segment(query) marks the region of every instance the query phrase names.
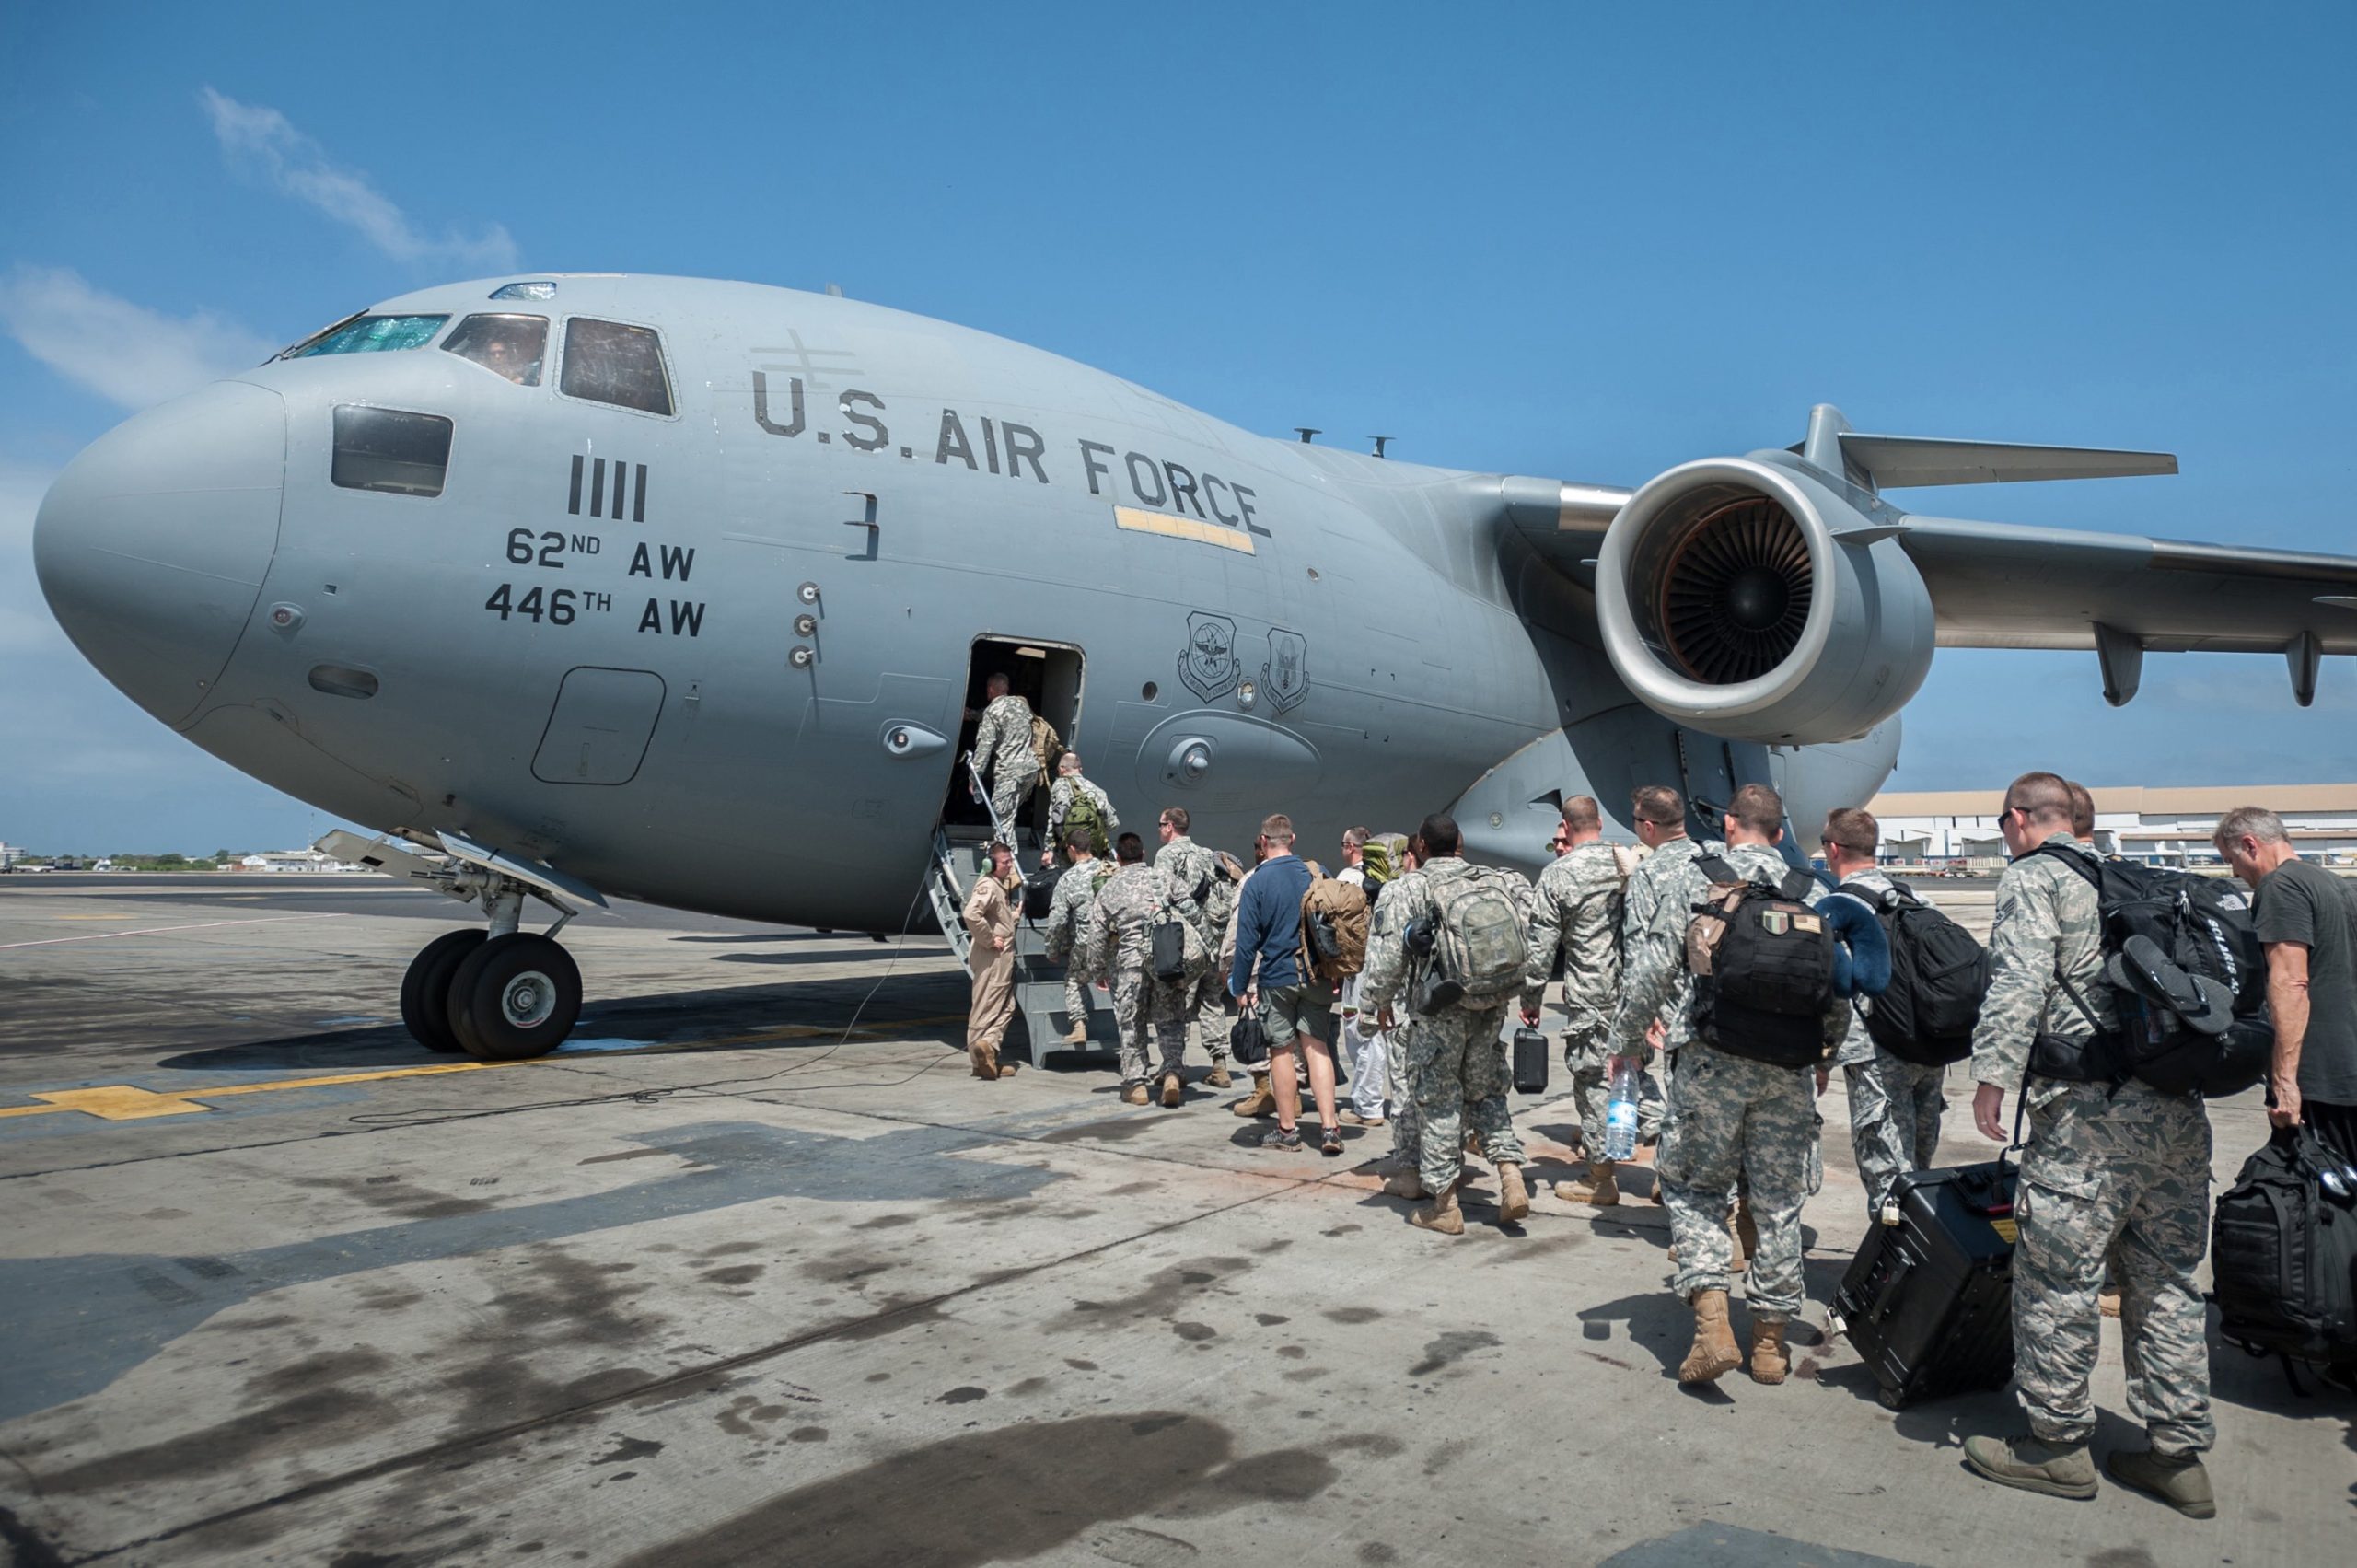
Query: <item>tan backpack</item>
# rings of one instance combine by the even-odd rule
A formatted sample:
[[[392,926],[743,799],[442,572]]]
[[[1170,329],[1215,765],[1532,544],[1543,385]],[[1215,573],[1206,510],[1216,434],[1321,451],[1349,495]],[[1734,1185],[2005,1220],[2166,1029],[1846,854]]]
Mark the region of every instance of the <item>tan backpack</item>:
[[[1031,721],[1030,746],[1040,765],[1037,784],[1041,788],[1051,786],[1057,765],[1066,748],[1055,728],[1043,715],[1034,713]]]
[[[1299,956],[1303,970],[1334,983],[1362,971],[1371,920],[1369,900],[1363,888],[1317,873],[1303,896],[1300,912],[1301,942]]]

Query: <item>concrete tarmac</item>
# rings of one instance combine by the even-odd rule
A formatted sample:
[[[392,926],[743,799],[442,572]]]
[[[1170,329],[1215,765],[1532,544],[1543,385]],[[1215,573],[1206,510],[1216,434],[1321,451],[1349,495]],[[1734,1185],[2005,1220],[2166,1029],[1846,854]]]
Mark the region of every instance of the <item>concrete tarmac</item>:
[[[1415,1232],[1366,1170],[1389,1134],[1351,1129],[1346,1157],[1272,1156],[1199,1084],[1179,1110],[1122,1107],[1102,1064],[975,1082],[961,1053],[965,978],[935,939],[891,945],[632,908],[567,928],[593,998],[569,1047],[542,1062],[489,1067],[425,1052],[400,1029],[394,998],[408,958],[459,906],[379,879],[52,877],[0,880],[0,1533],[17,1563],[894,1563],[1485,1562],[1490,1564],[2317,1563],[2349,1556],[2357,1400],[2328,1390],[2295,1399],[2275,1365],[2215,1352],[2220,1517],[2199,1524],[2109,1483],[2092,1504],[2038,1498],[1979,1482],[1961,1468],[1961,1438],[2018,1427],[2010,1393],[1883,1410],[1856,1355],[1819,1329],[1865,1221],[1838,1080],[1825,1099],[1827,1183],[1806,1211],[1810,1314],[1788,1385],[1677,1388],[1688,1317],[1667,1292],[1666,1223],[1638,1172],[1620,1208],[1596,1212],[1551,1198],[1577,1134],[1564,1084],[1515,1104],[1534,1156],[1535,1213],[1502,1229],[1485,1170],[1459,1240]],[[2116,1324],[2106,1324],[2098,1451],[2142,1441],[2124,1408]],[[2222,1181],[2265,1133],[2251,1098],[2212,1108]],[[1945,1158],[1985,1159],[1956,1073]],[[1940,890],[1985,924],[1986,892]]]

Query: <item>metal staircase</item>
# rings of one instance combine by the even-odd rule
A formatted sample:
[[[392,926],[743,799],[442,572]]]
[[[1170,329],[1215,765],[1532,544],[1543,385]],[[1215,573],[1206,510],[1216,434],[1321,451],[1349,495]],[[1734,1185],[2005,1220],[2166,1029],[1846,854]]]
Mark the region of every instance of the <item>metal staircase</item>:
[[[1063,1011],[1065,967],[1046,958],[1046,933],[1041,923],[1026,918],[1018,923],[1016,936],[1015,1000],[1025,1028],[1028,1058],[1038,1067],[1049,1051],[1068,1051],[1081,1055],[1111,1053],[1118,1051],[1109,994],[1092,986],[1086,990],[1088,1043],[1067,1047],[1062,1038],[1071,1026]],[[965,899],[990,865],[989,843],[1001,836],[1013,842],[1013,835],[992,810],[990,827],[937,825],[926,880],[926,896],[939,925],[962,963],[970,959],[971,938],[961,917]],[[969,778],[988,811],[988,794],[974,769],[970,753],[963,761]]]

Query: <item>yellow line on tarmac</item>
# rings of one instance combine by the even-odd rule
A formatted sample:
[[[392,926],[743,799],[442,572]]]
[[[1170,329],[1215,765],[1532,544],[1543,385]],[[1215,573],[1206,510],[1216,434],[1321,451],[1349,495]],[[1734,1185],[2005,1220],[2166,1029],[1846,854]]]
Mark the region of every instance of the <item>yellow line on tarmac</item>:
[[[585,1052],[571,1058],[561,1055],[499,1063],[468,1061],[161,1092],[122,1085],[30,1093],[38,1104],[0,1107],[0,1119],[76,1111],[111,1121],[142,1121],[215,1109],[203,1102],[230,1097],[511,1067],[527,1067],[591,1059],[599,1055],[634,1056],[728,1047],[833,1034],[869,1035],[894,1028],[919,1028],[964,1019],[965,1014],[886,1021],[840,1029],[833,1026],[783,1026],[770,1029],[608,1052]]]

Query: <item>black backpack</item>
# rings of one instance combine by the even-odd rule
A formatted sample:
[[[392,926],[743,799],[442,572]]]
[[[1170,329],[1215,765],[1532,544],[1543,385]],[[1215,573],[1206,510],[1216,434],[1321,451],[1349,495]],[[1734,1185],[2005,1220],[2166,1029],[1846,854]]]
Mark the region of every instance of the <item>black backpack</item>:
[[[2290,1376],[2293,1360],[2307,1363],[2334,1379],[2357,1388],[2357,1168],[2344,1165],[2306,1125],[2280,1130],[2247,1161],[2235,1182],[2216,1200],[2212,1237],[2212,1299],[2220,1308],[2222,1339],[2255,1355],[2276,1354]]]
[[[1688,963],[1695,978],[1694,1027],[1698,1037],[1727,1053],[1780,1066],[1809,1066],[1827,1059],[1823,1023],[1835,995],[1836,942],[1827,919],[1805,902],[1817,882],[1805,872],[1790,871],[1776,888],[1753,882],[1716,855],[1702,855],[1693,862],[1713,885],[1688,929]]]
[[[2098,859],[2057,844],[2033,852],[2055,857],[2088,882],[2097,894],[2103,950],[2107,958],[2120,952],[2131,936],[2148,936],[2177,968],[2219,982],[2234,996],[2232,1028],[2213,1035],[2188,1027],[2173,1013],[2125,993],[2120,998],[2123,1029],[2095,1039],[2080,1078],[2135,1078],[2164,1093],[2224,1098],[2247,1090],[2264,1075],[2271,1054],[2272,1028],[2265,1017],[2266,966],[2247,893],[2237,885],[2125,861]],[[2093,1016],[2072,987],[2073,1002]]]
[[[1862,1020],[1874,1042],[1900,1060],[1918,1066],[1943,1066],[1966,1059],[1991,979],[1991,957],[1972,934],[1902,887],[1886,891],[1849,885],[1840,889],[1874,907],[1890,947],[1891,977],[1887,988],[1862,1007]]]

